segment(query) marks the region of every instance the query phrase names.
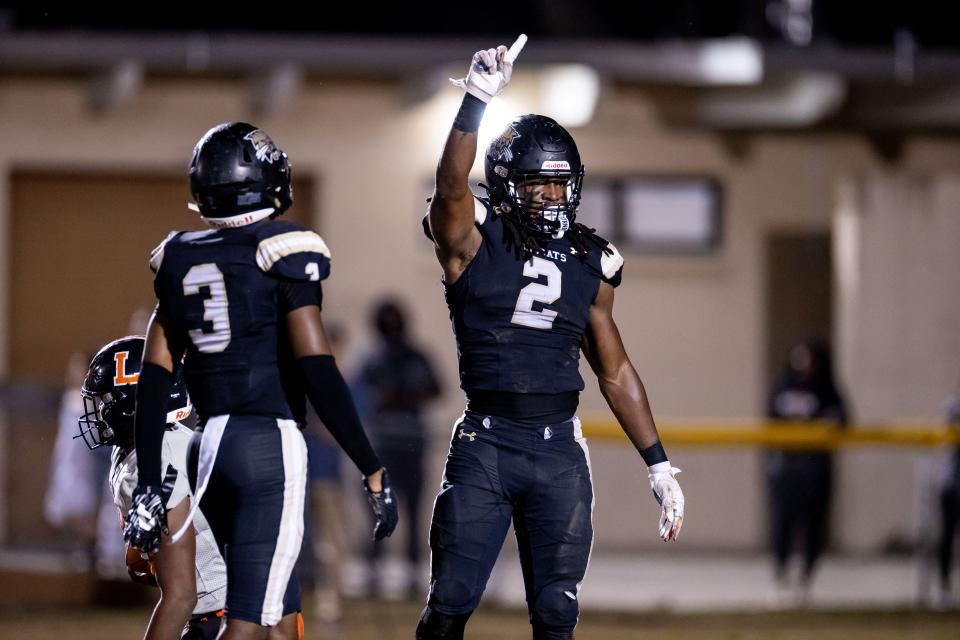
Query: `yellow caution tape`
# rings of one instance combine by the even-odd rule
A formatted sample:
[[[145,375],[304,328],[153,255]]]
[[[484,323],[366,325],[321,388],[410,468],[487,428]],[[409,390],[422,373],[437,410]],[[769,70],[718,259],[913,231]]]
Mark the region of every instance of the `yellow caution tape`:
[[[960,429],[947,424],[926,422],[852,425],[843,429],[826,422],[795,422],[708,420],[674,420],[662,418],[658,420],[658,429],[665,446],[728,447],[761,447],[830,450],[842,447],[858,446],[935,447],[960,443]],[[594,416],[581,416],[584,434],[593,440],[615,440],[627,442],[626,436],[616,421],[600,414]]]

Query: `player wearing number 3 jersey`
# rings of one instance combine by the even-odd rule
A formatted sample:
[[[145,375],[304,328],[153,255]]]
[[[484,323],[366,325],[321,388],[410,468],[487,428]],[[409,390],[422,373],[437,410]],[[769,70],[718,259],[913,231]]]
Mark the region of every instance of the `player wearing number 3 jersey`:
[[[137,395],[136,440],[139,480],[125,534],[132,546],[154,552],[162,534],[167,534],[166,513],[159,496],[159,452],[165,414],[159,401],[168,395],[173,374],[180,366],[200,420],[189,449],[188,468],[195,499],[210,525],[225,560],[228,574],[224,639],[265,637],[268,629],[299,610],[299,592],[293,569],[301,547],[307,469],[305,444],[291,410],[306,394],[323,422],[364,475],[364,485],[377,520],[374,535],[377,539],[390,535],[397,522],[396,503],[383,468],[365,436],[345,384],[332,358],[321,320],[321,282],[330,273],[330,253],[319,235],[276,218],[293,202],[288,158],[264,132],[246,123],[229,123],[213,128],[197,143],[189,169],[195,205],[210,230],[171,234],[150,256],[158,307],[149,327]],[[280,365],[289,350],[296,364]]]
[[[512,519],[518,544],[534,639],[572,639],[579,612],[578,598],[593,539],[592,517],[593,491],[586,441],[575,413],[584,384],[579,372],[579,356],[582,349],[614,414],[648,466],[649,483],[662,507],[659,535],[665,540],[675,539],[683,518],[683,496],[659,439],[642,384],[626,354],[612,315],[614,288],[621,282],[623,259],[614,247],[576,220],[584,171],[574,139],[550,117],[523,115],[510,124],[485,152],[486,195],[474,197],[467,180],[477,150],[477,131],[486,105],[509,83],[515,59],[526,39],[523,35],[508,51],[504,46],[475,53],[467,77],[456,82],[466,93],[442,154],[426,223],[442,268],[446,297],[458,346],[461,385],[467,396],[467,411],[456,424],[429,533],[432,556],[430,592],[416,632],[418,640],[461,639],[467,619],[477,605]]]

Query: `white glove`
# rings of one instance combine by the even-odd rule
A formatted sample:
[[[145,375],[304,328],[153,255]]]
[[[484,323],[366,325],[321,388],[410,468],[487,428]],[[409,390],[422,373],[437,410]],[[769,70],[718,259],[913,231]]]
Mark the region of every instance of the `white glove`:
[[[513,63],[527,41],[526,34],[521,34],[509,49],[502,45],[494,49],[481,50],[474,54],[470,68],[466,77],[458,80],[450,79],[452,83],[484,102],[489,103],[495,96],[499,95],[511,80]]]
[[[675,540],[681,528],[684,516],[684,497],[681,489],[675,477],[681,470],[672,466],[666,461],[648,467],[648,476],[653,493],[657,501],[661,506],[661,514],[659,522],[659,535],[664,541]]]

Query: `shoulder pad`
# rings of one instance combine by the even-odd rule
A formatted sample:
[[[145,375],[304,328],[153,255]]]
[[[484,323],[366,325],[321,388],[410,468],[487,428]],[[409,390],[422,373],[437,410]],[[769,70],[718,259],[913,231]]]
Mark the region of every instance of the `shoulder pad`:
[[[489,212],[489,206],[474,195],[475,211],[475,224],[482,226],[487,219]]]
[[[254,225],[250,228],[258,240],[262,241],[274,236],[281,235],[290,232],[305,231],[306,229],[299,224],[288,220],[275,219],[271,219],[260,224]]]
[[[608,242],[605,250],[601,251],[600,258],[600,262],[603,279],[611,284],[615,287],[620,283],[624,263],[624,259],[614,245]]]
[[[489,214],[489,210],[488,206],[474,195],[475,210],[474,211],[474,221],[477,226],[482,226],[487,219]],[[423,216],[421,224],[423,231],[426,237],[432,241],[434,240],[432,233],[429,226],[429,212]]]
[[[164,254],[164,250],[168,242],[174,238],[180,232],[176,231],[171,231],[161,243],[151,251],[149,262],[150,267],[153,273],[157,273],[159,270],[163,260]]]
[[[258,243],[256,251],[256,261],[261,270],[293,280],[314,281],[323,280],[329,275],[331,254],[326,244],[318,234],[304,229],[295,224],[276,221],[263,227],[263,232],[258,233]]]

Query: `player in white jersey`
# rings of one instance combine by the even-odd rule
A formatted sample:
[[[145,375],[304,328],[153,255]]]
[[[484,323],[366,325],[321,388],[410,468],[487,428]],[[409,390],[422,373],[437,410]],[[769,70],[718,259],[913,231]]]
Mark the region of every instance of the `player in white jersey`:
[[[226,569],[210,527],[202,513],[198,512],[194,517],[196,600],[188,626],[190,630],[185,630],[184,637],[193,638],[215,638],[219,627],[226,595]],[[168,509],[175,509],[182,504],[189,504],[189,489],[186,472],[186,460],[187,450],[193,431],[180,423],[169,423],[163,440],[162,465],[174,474],[172,490],[167,501]],[[135,449],[125,450],[120,447],[114,447],[111,458],[110,482],[114,503],[121,514],[128,514],[132,505],[132,494],[137,484],[138,474]],[[197,627],[213,629],[213,636],[202,633],[195,635]],[[141,555],[134,550],[130,554]]]
[[[218,635],[226,593],[226,568],[209,525],[201,513],[196,513],[191,531],[175,544],[165,541],[163,553],[152,560],[144,558],[135,550],[129,549],[127,553],[128,572],[134,581],[161,587],[161,595],[144,638],[171,638],[180,633],[182,639],[213,640]],[[129,513],[138,476],[133,425],[136,391],[142,359],[144,340],[143,336],[130,336],[108,343],[93,358],[81,389],[85,412],[79,420],[80,434],[90,449],[105,445],[113,445],[109,480],[112,497],[122,519]],[[192,409],[183,383],[175,385],[169,399],[166,431],[163,438],[162,461],[166,505],[171,518],[184,519],[190,507],[190,498],[186,459],[188,447],[193,431],[178,422],[189,416]]]

